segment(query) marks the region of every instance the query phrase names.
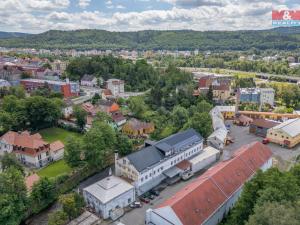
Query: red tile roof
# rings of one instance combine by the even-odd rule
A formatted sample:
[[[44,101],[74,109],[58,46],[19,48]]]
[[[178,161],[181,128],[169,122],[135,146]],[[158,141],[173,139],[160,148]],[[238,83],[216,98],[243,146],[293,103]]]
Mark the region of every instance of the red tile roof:
[[[56,141],[50,144],[50,150],[55,152],[56,151],[60,150],[64,148],[64,144],[60,141]]]
[[[48,144],[48,143],[43,140],[42,141],[41,135],[37,133],[38,134],[30,135],[31,134],[27,131],[25,131],[21,133],[10,131],[9,131],[0,138],[1,140],[5,140],[8,144],[15,146],[18,146],[26,148],[37,149],[41,147],[43,147]]]
[[[184,225],[202,224],[205,221],[236,191],[265,163],[269,160],[272,155],[271,149],[259,142],[254,142],[250,144],[242,147],[234,154],[232,159],[218,163],[218,164],[210,169],[192,183],[182,189],[172,197],[161,204],[156,208],[161,208],[163,207],[170,206]]]

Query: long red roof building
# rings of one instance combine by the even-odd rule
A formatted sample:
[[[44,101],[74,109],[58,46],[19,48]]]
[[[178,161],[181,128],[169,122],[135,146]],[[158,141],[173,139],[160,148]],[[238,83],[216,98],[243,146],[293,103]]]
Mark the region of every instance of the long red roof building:
[[[260,169],[265,170],[272,166],[272,152],[267,146],[262,144],[259,142],[254,142],[240,148],[233,156],[230,160],[220,162],[218,164],[207,171],[193,182],[182,189],[173,196],[154,209],[150,209],[147,211],[146,220],[147,224],[182,225],[198,225],[203,224],[208,225],[213,225],[218,224],[237,200],[246,181],[250,180],[255,173]]]

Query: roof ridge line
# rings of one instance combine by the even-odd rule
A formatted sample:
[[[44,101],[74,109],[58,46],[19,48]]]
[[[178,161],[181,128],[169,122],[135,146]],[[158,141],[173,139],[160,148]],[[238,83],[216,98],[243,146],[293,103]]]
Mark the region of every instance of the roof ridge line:
[[[229,198],[227,195],[217,183],[213,178],[212,176],[208,176],[208,180],[211,180],[216,187],[221,191],[226,198],[226,199],[230,199]]]

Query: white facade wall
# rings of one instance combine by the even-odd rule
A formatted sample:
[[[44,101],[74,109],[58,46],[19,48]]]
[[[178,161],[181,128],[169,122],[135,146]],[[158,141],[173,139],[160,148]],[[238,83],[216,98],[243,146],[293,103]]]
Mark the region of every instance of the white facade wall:
[[[136,183],[137,186],[140,186],[150,181],[156,177],[160,175],[165,171],[169,169],[182,161],[186,159],[188,159],[197,154],[203,150],[203,144],[202,142],[198,144],[188,149],[187,149],[179,154],[166,159],[160,163],[156,165],[150,169],[141,173],[139,173],[138,179]]]
[[[153,182],[156,184],[154,181],[160,180],[161,175],[162,176],[163,172],[169,169],[184,160],[192,157],[199,154],[203,149],[203,142],[201,142],[189,148],[184,151],[180,152],[179,154],[170,156],[169,158],[167,157],[163,160],[157,164],[150,168],[142,172],[138,172],[135,168],[130,162],[127,157],[122,158],[117,160],[118,161],[115,163],[116,175],[119,176],[129,177],[128,178],[134,181],[133,184],[136,188],[138,193],[139,188],[144,185]]]
[[[192,163],[191,168],[192,168],[192,172],[195,173],[201,170],[202,169],[206,168],[208,166],[217,161],[217,154],[210,156],[207,158],[203,159],[203,160],[196,163]]]
[[[112,200],[106,203],[103,203],[93,195],[86,191],[83,192],[83,196],[85,200],[90,207],[94,208],[96,212],[100,214],[104,219],[109,219],[111,210],[113,210],[117,208],[123,208],[127,206],[135,201],[135,191],[133,187],[132,189],[126,192]]]
[[[65,118],[66,118],[70,117],[73,113],[73,107],[72,106],[68,106],[68,107],[63,108],[63,113]]]
[[[33,156],[25,154],[16,153],[16,157],[24,164],[29,166],[33,166],[38,168],[47,165],[50,161],[50,152],[48,156],[47,156],[46,152],[43,152],[38,155],[34,156]]]
[[[0,156],[5,154],[6,153],[11,153],[13,150],[13,146],[9,144],[4,141],[1,141],[0,139]]]
[[[265,104],[265,103],[270,105],[272,106],[274,105],[275,91],[273,89],[267,88],[266,89],[262,88],[261,90],[260,88],[261,93],[260,96],[260,100],[261,104]]]
[[[95,78],[91,81],[81,81],[81,86],[85,86],[92,87],[97,85],[97,79]]]
[[[64,148],[57,151],[51,151],[51,157],[53,160],[54,161],[59,161],[57,160],[63,159],[64,155],[64,149]]]

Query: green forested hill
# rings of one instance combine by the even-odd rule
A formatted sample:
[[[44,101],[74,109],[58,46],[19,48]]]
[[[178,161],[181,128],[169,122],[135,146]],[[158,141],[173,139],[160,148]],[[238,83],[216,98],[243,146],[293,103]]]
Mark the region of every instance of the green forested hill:
[[[193,31],[189,30],[167,31],[149,31],[127,32],[112,32],[101,30],[88,30],[62,31],[52,30],[44,33],[15,38],[0,39],[0,47],[17,47],[46,48],[53,49],[57,48],[68,49],[72,48],[81,49],[135,49],[140,50],[147,49],[192,50],[196,49],[203,50],[247,50],[251,48],[255,48],[263,50],[267,49],[290,50],[297,49],[300,45],[300,28],[279,28],[279,29],[252,31]]]

